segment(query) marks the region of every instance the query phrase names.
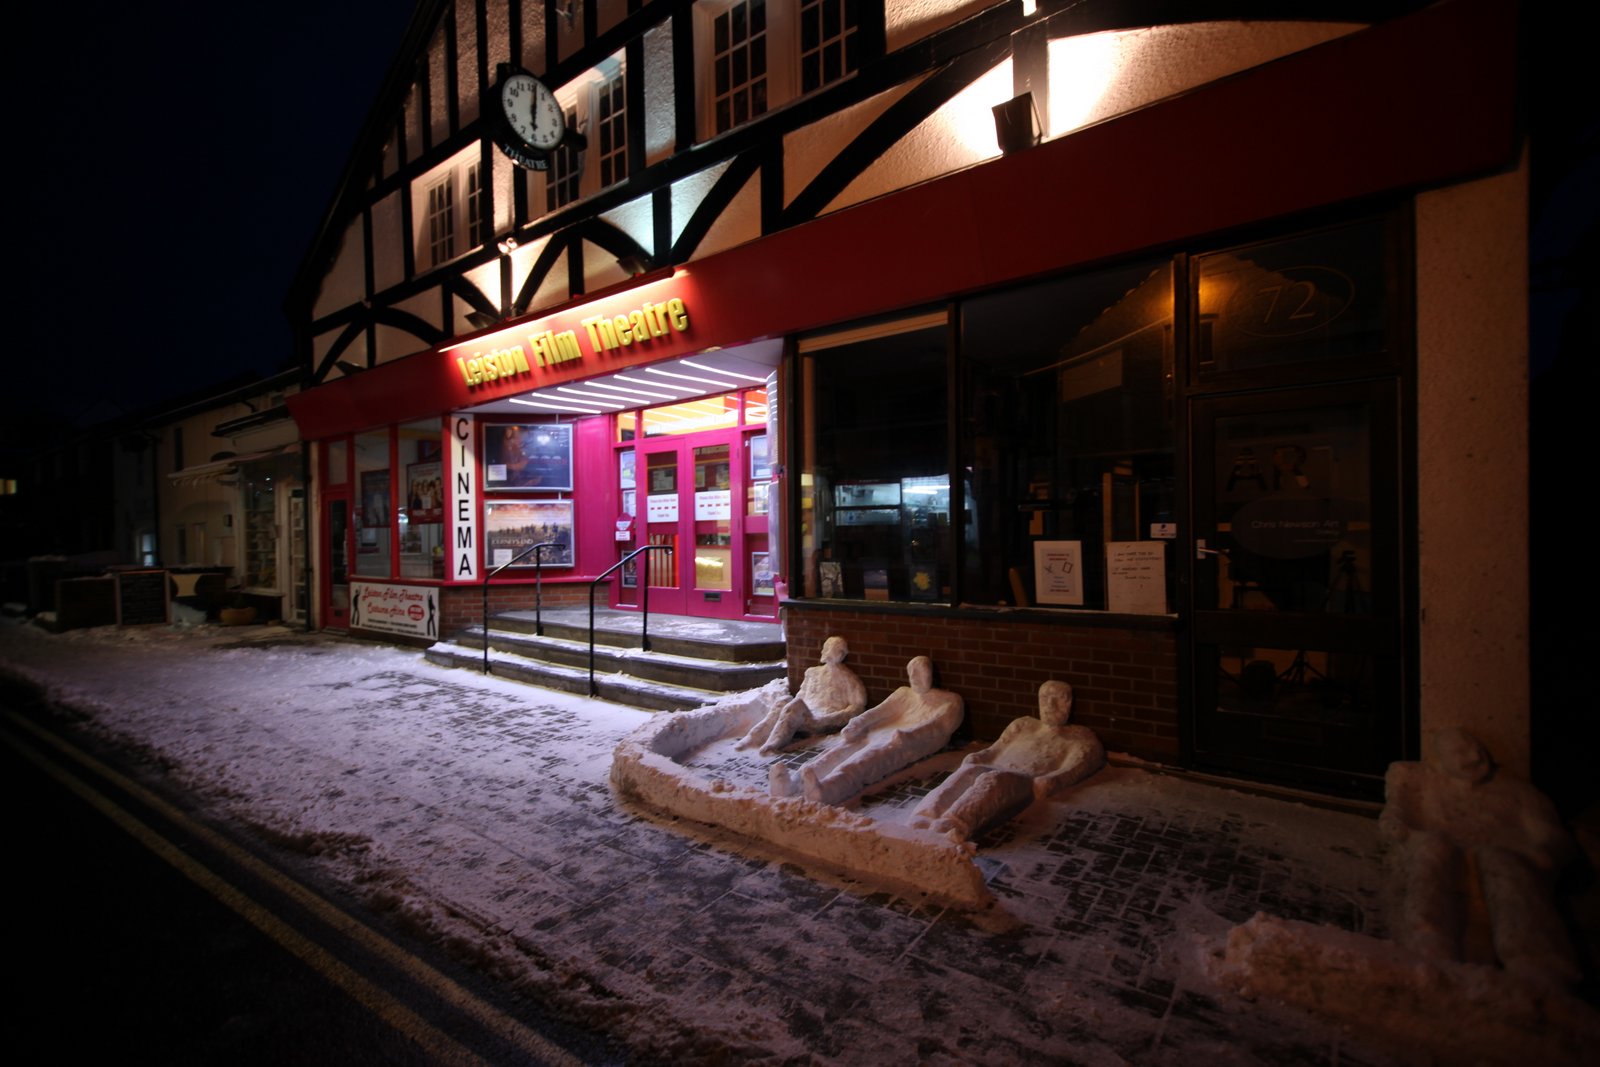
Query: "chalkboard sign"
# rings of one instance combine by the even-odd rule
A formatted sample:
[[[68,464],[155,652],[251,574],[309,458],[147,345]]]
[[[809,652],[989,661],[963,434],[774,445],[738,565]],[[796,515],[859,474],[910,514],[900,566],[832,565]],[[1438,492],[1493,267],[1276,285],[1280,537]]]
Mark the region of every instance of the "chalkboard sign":
[[[165,570],[124,571],[117,575],[117,604],[119,625],[133,625],[163,623],[168,622],[168,578]]]

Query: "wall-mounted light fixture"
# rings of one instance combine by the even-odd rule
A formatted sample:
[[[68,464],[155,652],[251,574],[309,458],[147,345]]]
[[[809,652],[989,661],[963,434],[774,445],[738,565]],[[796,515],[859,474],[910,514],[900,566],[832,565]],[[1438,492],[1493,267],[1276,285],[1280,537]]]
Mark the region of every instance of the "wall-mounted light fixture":
[[[1039,144],[1041,138],[1039,117],[1034,106],[1032,92],[1026,92],[993,107],[997,142],[1003,154],[1010,154]]]
[[[499,241],[496,246],[500,254],[507,255],[519,247],[519,243],[514,236],[507,236]]]

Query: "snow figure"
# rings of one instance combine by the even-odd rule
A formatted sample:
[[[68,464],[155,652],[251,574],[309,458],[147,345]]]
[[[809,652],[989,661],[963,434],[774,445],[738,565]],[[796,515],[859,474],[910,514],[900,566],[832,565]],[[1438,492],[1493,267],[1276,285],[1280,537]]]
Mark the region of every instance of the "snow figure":
[[[1549,799],[1528,783],[1497,773],[1489,753],[1473,735],[1454,727],[1434,734],[1432,747],[1425,761],[1391,763],[1386,778],[1386,803],[1380,819],[1380,830],[1394,843],[1391,872],[1399,909],[1399,944],[1435,960],[1486,960],[1492,953],[1510,974],[1543,986],[1562,986],[1577,982],[1581,974],[1563,922],[1553,903],[1553,882],[1575,847]],[[1470,923],[1468,900],[1479,890],[1492,945],[1474,943],[1483,923]]]
[[[1046,681],[1039,689],[1039,718],[1020,717],[1012,721],[990,747],[967,756],[959,768],[915,808],[911,825],[921,828],[931,827],[957,841],[969,840],[1023,812],[1033,801],[1046,799],[1097,772],[1105,763],[1104,748],[1095,733],[1087,727],[1068,725],[1073,698],[1071,685],[1061,681]]]
[[[815,734],[838,730],[865,708],[866,690],[859,678],[843,661],[849,653],[845,638],[831,635],[823,644],[820,665],[808,668],[796,695],[767,714],[737,743],[736,748],[745,749],[759,744],[760,755],[769,756],[788,744],[800,732]]]
[[[807,800],[836,805],[890,775],[943,748],[962,721],[965,709],[960,695],[931,687],[932,667],[927,656],[917,656],[907,664],[909,684],[898,689],[880,704],[851,719],[831,746],[801,770],[799,780]],[[794,791],[794,780],[780,764],[771,771],[772,795],[785,797]]]

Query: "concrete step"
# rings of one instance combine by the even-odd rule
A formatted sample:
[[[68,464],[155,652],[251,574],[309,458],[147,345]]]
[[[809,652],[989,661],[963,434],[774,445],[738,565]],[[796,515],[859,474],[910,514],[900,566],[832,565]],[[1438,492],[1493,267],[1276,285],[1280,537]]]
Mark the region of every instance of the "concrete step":
[[[694,658],[742,662],[770,662],[784,660],[786,649],[780,627],[773,623],[704,619],[652,613],[648,620],[652,651]],[[542,621],[544,636],[579,641],[587,648],[590,620],[586,609],[560,608],[536,612],[519,610],[497,613],[490,618],[490,630],[534,634],[538,621]],[[639,613],[606,608],[595,611],[595,644],[627,648],[639,648],[644,619]]]
[[[598,658],[595,680],[598,697],[617,703],[654,710],[672,711],[693,709],[714,703],[727,693],[718,691],[649,680],[622,673],[600,673]],[[494,650],[492,642],[489,665],[491,674],[546,688],[584,695],[589,695],[589,670],[531,659]],[[425,651],[425,659],[438,665],[482,671],[483,665],[482,641],[476,647],[452,642],[438,642]]]
[[[701,690],[724,693],[756,688],[787,673],[783,658],[761,662],[734,661],[663,652],[652,634],[652,649],[648,652],[636,647],[596,644],[594,651],[596,673],[624,673],[644,680]],[[545,637],[523,632],[490,629],[489,649],[536,661],[578,669],[587,675],[590,652],[586,634],[581,638],[551,635],[549,626]],[[480,651],[480,669],[484,635],[481,627],[472,627],[454,637],[455,644]]]

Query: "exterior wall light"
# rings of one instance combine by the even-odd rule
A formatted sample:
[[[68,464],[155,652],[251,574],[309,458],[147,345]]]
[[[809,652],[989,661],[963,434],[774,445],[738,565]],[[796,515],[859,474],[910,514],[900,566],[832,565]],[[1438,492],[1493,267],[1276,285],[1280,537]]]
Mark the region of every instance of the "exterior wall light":
[[[993,107],[997,142],[1003,154],[1009,154],[1039,144],[1041,139],[1041,127],[1031,92],[1026,92]]]

